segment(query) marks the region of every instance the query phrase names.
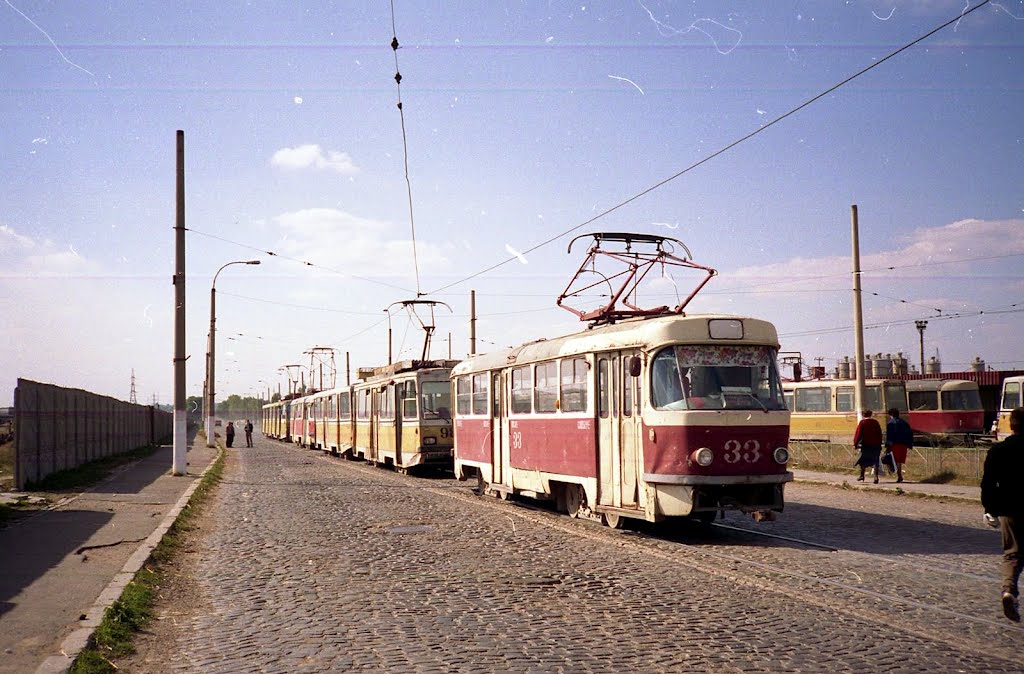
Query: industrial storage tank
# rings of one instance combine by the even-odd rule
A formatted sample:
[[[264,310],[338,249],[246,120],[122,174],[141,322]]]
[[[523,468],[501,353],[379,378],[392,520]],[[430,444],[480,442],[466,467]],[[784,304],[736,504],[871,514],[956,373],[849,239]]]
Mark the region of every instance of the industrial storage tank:
[[[928,359],[925,365],[925,374],[934,375],[941,374],[941,362],[937,357],[933,356]]]

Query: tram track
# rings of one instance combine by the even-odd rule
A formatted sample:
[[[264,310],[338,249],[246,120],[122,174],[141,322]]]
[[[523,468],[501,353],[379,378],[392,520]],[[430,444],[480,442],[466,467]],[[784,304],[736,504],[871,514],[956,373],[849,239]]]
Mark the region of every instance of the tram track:
[[[766,532],[762,532],[743,527],[733,526],[715,523],[714,527],[747,534],[752,536],[772,538],[798,543],[803,545],[875,560],[882,560],[892,564],[911,568],[917,571],[925,571],[939,573],[985,583],[998,585],[1001,580],[997,575],[971,573],[932,562],[923,563],[919,560],[911,560],[901,557],[876,553],[866,553],[847,548],[834,546]]]
[[[780,560],[758,560],[723,550],[724,544],[714,542],[688,543],[672,532],[615,531],[585,520],[574,520],[534,504],[516,500],[504,501],[482,497],[468,487],[430,482],[420,488],[424,491],[489,510],[510,519],[514,517],[556,531],[601,543],[630,548],[650,557],[682,565],[741,585],[776,594],[829,611],[878,625],[879,633],[899,640],[897,632],[920,639],[951,644],[965,651],[986,657],[996,656],[1018,667],[1024,665],[1024,655],[1018,647],[1024,628],[995,619],[840,580],[847,572],[861,578],[850,565],[840,562],[827,570],[833,577],[824,577],[814,572],[792,568]],[[837,559],[852,557],[865,562],[882,561],[919,570],[925,567],[896,558],[851,550],[803,539],[719,524],[713,527],[729,535],[747,535],[800,546],[837,555]],[[399,482],[421,479],[386,472],[358,463],[323,457],[378,478],[384,475]],[[936,567],[936,571],[990,583],[992,579]],[[912,616],[916,614],[943,622],[939,629]],[[757,548],[757,552],[773,554],[775,550],[792,549],[774,544],[769,547]],[[517,533],[524,530],[513,522],[509,526]],[[898,614],[883,607],[900,606]]]

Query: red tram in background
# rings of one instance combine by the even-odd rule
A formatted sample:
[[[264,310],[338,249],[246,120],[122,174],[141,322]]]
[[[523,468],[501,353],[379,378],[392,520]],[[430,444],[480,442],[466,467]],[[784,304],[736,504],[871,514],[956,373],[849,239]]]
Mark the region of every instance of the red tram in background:
[[[709,523],[720,510],[735,509],[770,518],[784,506],[783,488],[794,477],[788,469],[789,416],[776,363],[779,344],[774,325],[754,318],[718,315],[685,316],[681,310],[697,290],[677,307],[643,310],[629,303],[624,311],[611,308],[617,298],[632,296],[650,261],[712,271],[676,257],[662,248],[669,239],[644,235],[599,235],[590,257],[604,253],[599,246],[606,241],[624,242],[626,250],[614,253],[619,261],[628,257],[627,281],[608,306],[593,312],[572,311],[584,319],[606,323],[580,333],[531,343],[464,361],[452,370],[455,399],[455,477],[477,477],[483,490],[504,497],[513,494],[556,501],[558,508],[572,516],[598,517],[615,529],[627,518],[653,521],[686,515]],[[655,244],[657,250],[646,258],[635,250],[639,243]]]
[[[972,437],[984,434],[984,411],[977,382],[967,380],[951,380],[925,379],[906,381],[908,404],[907,420],[915,434],[929,440],[970,444]]]

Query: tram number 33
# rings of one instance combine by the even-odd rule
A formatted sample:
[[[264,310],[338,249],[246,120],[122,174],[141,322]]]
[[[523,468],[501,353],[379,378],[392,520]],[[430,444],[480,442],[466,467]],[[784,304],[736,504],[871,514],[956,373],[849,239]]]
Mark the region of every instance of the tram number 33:
[[[733,464],[738,462],[755,463],[761,458],[761,449],[759,440],[748,440],[742,443],[737,440],[727,440],[724,445],[725,454],[723,459],[728,463]]]
[[[522,449],[522,432],[511,432],[511,445],[513,449]]]

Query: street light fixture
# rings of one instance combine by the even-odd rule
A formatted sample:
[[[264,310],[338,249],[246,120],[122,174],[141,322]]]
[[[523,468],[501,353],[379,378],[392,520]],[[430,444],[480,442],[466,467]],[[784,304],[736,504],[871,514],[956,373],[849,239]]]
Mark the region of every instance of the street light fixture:
[[[233,261],[225,264],[215,273],[211,286],[210,309],[210,322],[207,365],[207,414],[206,425],[207,447],[215,447],[214,434],[215,379],[215,308],[216,295],[215,285],[219,273],[229,266],[238,264],[253,265],[261,264],[260,260],[248,260],[246,261]]]

